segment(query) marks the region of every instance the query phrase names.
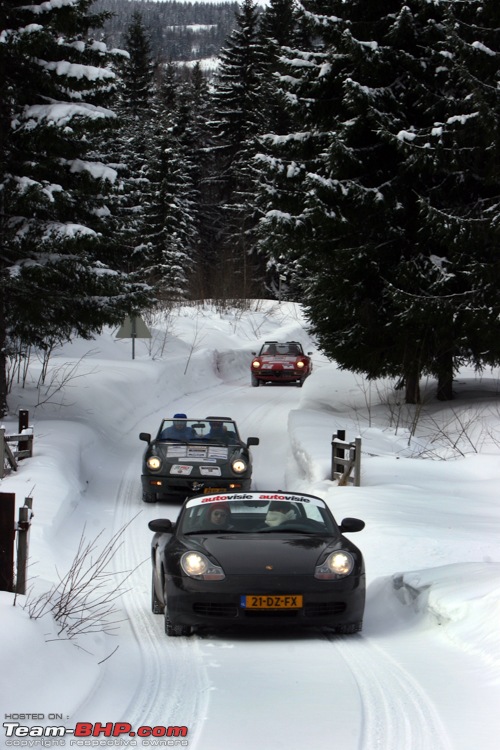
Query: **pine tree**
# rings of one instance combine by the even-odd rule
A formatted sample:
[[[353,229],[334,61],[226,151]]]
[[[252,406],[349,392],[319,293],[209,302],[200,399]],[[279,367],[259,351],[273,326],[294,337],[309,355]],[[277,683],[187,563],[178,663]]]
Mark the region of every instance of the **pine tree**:
[[[146,302],[145,288],[131,283],[127,276],[112,270],[109,264],[112,248],[107,232],[108,209],[105,196],[117,173],[105,164],[90,158],[100,132],[114,122],[114,114],[108,107],[115,83],[108,50],[104,44],[93,39],[90,30],[99,26],[103,19],[89,13],[91,0],[68,0],[64,3],[2,3],[1,24],[0,64],[4,75],[0,76],[1,190],[1,236],[0,365],[0,410],[6,410],[5,356],[16,342],[44,347],[77,336],[90,337],[107,323],[117,323]]]
[[[118,174],[113,193],[113,202],[116,224],[117,259],[121,268],[142,279],[143,273],[137,248],[142,243],[144,227],[144,210],[150,185],[146,175],[149,146],[152,135],[154,113],[153,109],[155,65],[152,60],[149,40],[143,24],[141,15],[137,10],[132,16],[125,38],[126,55],[118,68],[117,99],[115,109],[119,123],[119,127],[108,147]]]
[[[197,63],[192,69],[185,69],[186,80],[180,83],[179,97],[180,103],[178,118],[179,124],[178,132],[182,159],[190,179],[192,200],[191,227],[189,240],[190,270],[189,274],[191,295],[200,300],[210,295],[216,250],[213,244],[214,235],[212,217],[213,196],[210,175],[210,163],[209,150],[211,143],[211,134],[208,125],[210,106],[210,92],[208,82],[201,69]]]
[[[407,401],[418,402],[420,374],[437,376],[439,398],[450,398],[453,372],[463,361],[498,363],[500,351],[489,330],[499,306],[495,251],[499,239],[495,220],[498,191],[498,11],[489,0],[442,3],[353,0],[349,3],[305,2],[304,28],[310,28],[309,43],[288,56],[288,77],[283,80],[296,109],[296,130],[270,143],[268,183],[263,180],[267,218],[262,227],[262,245],[270,254],[285,256],[296,275],[299,290],[306,300],[311,327],[323,349],[343,367],[374,377],[404,375]]]
[[[148,195],[149,203],[145,209],[144,242],[137,249],[142,255],[141,265],[145,265],[148,280],[155,285],[158,297],[165,302],[188,298],[189,280],[193,263],[192,257],[197,240],[197,229],[195,217],[195,193],[186,130],[189,117],[184,96],[181,92],[175,67],[169,64],[164,72],[157,93],[155,108],[155,119],[146,174],[150,184]]]
[[[237,15],[237,23],[220,55],[220,65],[214,84],[212,109],[215,114],[211,124],[214,140],[212,152],[214,163],[213,185],[217,188],[218,195],[217,204],[220,208],[219,216],[214,216],[214,230],[219,252],[219,263],[217,271],[224,290],[238,297],[250,297],[252,269],[249,259],[249,252],[253,244],[252,235],[256,219],[248,209],[252,202],[255,183],[250,165],[258,150],[257,136],[267,128],[266,106],[266,91],[262,85],[265,78],[265,63],[264,50],[259,33],[259,13],[253,0],[244,0]]]

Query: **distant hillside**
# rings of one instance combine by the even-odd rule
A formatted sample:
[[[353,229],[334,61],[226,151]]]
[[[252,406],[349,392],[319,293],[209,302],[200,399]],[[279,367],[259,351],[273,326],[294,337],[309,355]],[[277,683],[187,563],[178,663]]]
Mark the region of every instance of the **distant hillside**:
[[[180,2],[176,0],[164,2],[154,2],[147,0],[96,0],[92,7],[92,11],[111,11],[114,15],[104,26],[104,34],[110,46],[124,48],[124,35],[131,21],[132,14],[137,10],[141,13],[144,25],[150,35],[153,58],[165,61],[188,61],[216,56],[235,25],[235,13],[240,4],[236,2],[207,3],[201,2]]]

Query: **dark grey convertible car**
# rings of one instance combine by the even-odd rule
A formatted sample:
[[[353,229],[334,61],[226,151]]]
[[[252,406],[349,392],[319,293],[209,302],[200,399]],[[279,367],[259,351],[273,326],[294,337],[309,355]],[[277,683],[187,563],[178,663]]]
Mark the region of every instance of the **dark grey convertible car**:
[[[365,603],[365,572],[362,552],[343,534],[360,531],[365,525],[360,519],[346,518],[338,525],[325,502],[320,498],[302,493],[253,491],[196,496],[186,500],[175,524],[166,518],[149,521],[149,527],[154,533],[151,550],[152,564],[152,611],[164,614],[166,634],[170,636],[189,635],[193,629],[264,626],[287,629],[299,626],[327,626],[341,633],[355,633],[361,630]]]
[[[159,499],[183,499],[194,494],[250,489],[252,476],[252,461],[249,447],[259,445],[259,439],[251,436],[246,442],[241,439],[235,422],[228,417],[212,416],[202,419],[189,419],[177,415],[170,419],[163,419],[157,434],[153,439],[149,433],[140,433],[140,439],[148,443],[143,459],[142,474],[142,495],[144,502],[154,502]]]

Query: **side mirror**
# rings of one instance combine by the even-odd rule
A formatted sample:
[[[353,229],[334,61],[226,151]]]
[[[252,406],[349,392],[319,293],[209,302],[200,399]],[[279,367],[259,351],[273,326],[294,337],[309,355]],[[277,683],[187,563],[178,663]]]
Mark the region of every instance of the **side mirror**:
[[[256,437],[249,437],[247,441],[247,446],[249,447],[254,445],[255,446],[259,445],[260,441],[260,439]]]
[[[339,528],[342,533],[349,532],[356,532],[360,531],[365,528],[365,523],[363,520],[355,518],[344,518],[341,523]]]
[[[174,525],[170,519],[154,519],[156,520],[151,520],[148,524],[149,529],[154,532],[167,533],[172,533]]]
[[[139,439],[148,443],[152,442],[151,441],[151,437],[150,433],[141,432],[139,436]]]

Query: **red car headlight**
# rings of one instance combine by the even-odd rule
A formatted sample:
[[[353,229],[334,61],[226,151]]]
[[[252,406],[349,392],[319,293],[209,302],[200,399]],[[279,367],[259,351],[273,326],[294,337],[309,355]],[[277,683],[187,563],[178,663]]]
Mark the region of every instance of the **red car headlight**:
[[[252,363],[252,367],[255,369],[256,369],[260,368],[261,364],[258,360],[254,360]]]

